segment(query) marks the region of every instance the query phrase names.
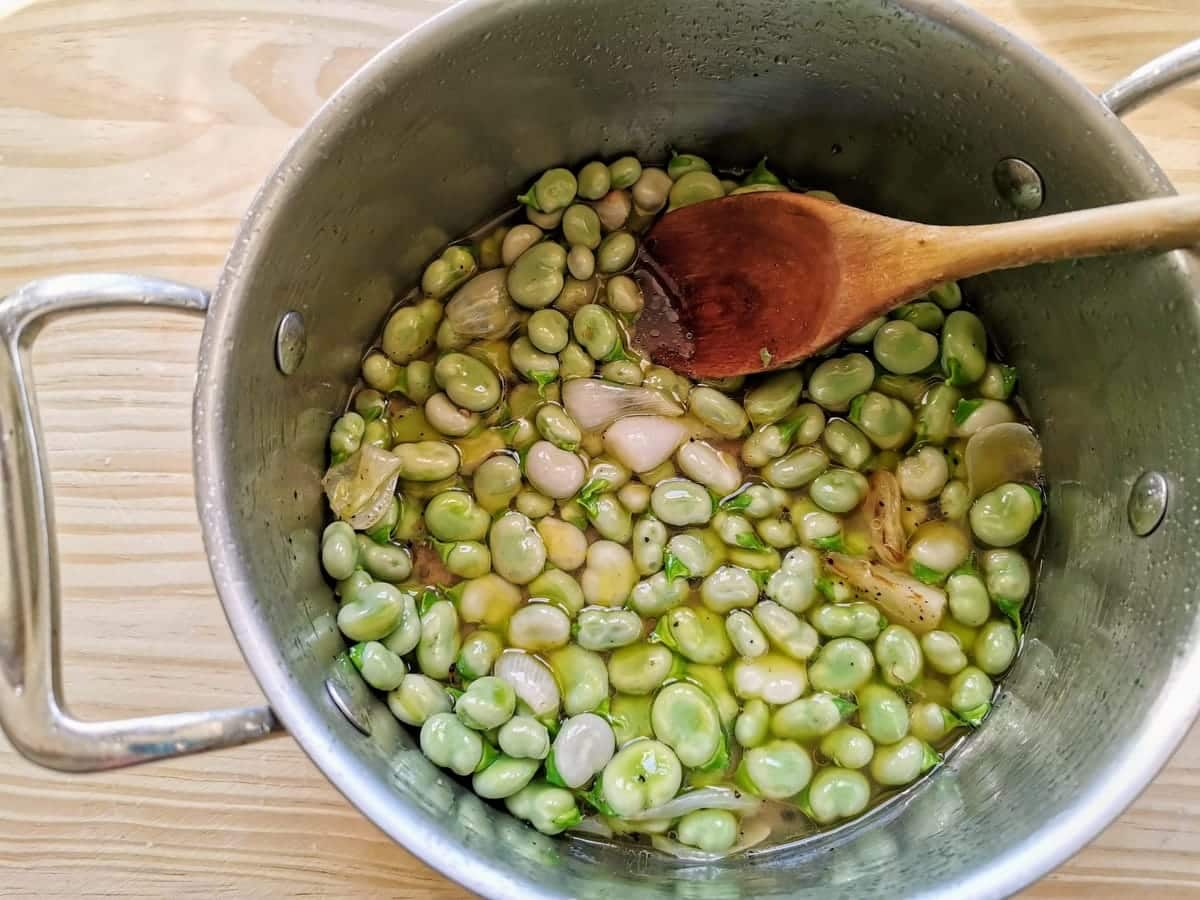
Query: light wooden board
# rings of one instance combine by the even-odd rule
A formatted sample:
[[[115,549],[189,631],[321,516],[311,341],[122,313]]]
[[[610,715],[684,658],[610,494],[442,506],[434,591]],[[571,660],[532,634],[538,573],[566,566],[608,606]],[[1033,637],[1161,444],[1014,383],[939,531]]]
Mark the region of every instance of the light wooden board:
[[[246,0],[62,0],[32,3],[0,0],[0,82],[0,295],[29,279],[67,271],[126,270],[211,285],[251,195],[310,112],[380,46],[443,7],[441,0]],[[192,499],[188,423],[200,322],[179,317],[114,313],[76,317],[49,329],[37,346],[35,364],[53,471],[65,591],[64,642],[68,695],[85,715],[130,715],[256,702],[260,696],[234,645],[210,583]],[[442,900],[465,894],[390,842],[335,792],[289,739],[87,778],[50,774],[22,761],[0,737],[0,896],[346,896],[353,894]],[[1031,897],[1119,897],[1138,887],[1157,897],[1200,893],[1200,732],[1194,732],[1150,790],[1093,844],[1030,892]],[[976,0],[975,5],[1062,62],[1088,86],[1099,90],[1143,61],[1200,33],[1200,0]],[[1147,107],[1128,120],[1181,189],[1200,190],[1200,88],[1193,87]]]

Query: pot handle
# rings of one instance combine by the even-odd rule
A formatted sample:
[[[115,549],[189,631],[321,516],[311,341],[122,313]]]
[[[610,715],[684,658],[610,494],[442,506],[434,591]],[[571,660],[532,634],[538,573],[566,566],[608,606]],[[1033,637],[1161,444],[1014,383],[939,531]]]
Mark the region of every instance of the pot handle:
[[[128,275],[65,275],[31,283],[0,302],[0,726],[16,748],[27,758],[48,768],[76,772],[108,769],[250,742],[283,730],[272,711],[265,706],[143,717],[111,721],[82,721],[70,715],[62,700],[58,642],[59,582],[51,491],[30,374],[30,348],[42,325],[57,314],[95,307],[152,307],[203,314],[209,305],[206,291],[168,281]]]
[[[1165,92],[1176,85],[1200,76],[1200,37],[1151,60],[1113,85],[1099,96],[1101,100],[1115,115],[1123,115]]]

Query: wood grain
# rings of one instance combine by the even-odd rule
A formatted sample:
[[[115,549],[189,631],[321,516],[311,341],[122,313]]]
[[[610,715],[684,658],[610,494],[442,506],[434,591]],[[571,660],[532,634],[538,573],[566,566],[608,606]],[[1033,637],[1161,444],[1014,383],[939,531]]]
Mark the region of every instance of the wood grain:
[[[253,191],[314,107],[377,49],[444,6],[442,0],[258,0],[251,2],[143,0],[0,1],[0,75],[0,295],[32,278],[69,271],[123,270],[211,285]],[[126,715],[255,702],[259,692],[241,661],[212,590],[193,507],[188,428],[199,321],[180,317],[113,313],[75,317],[48,330],[37,346],[35,362],[53,474],[63,567],[65,676],[72,705],[85,715]],[[98,776],[66,778],[24,763],[0,738],[0,896],[346,896],[349,892],[441,900],[466,895],[390,842],[337,794],[287,738],[255,746]],[[1165,771],[1130,810],[1089,847],[1029,892],[1034,897],[1119,897],[1138,887],[1157,897],[1200,894],[1200,732],[1194,732]],[[1095,90],[1200,31],[1197,0],[976,0],[975,5],[1057,59]],[[1128,120],[1180,189],[1200,190],[1200,88],[1194,86],[1146,107]]]

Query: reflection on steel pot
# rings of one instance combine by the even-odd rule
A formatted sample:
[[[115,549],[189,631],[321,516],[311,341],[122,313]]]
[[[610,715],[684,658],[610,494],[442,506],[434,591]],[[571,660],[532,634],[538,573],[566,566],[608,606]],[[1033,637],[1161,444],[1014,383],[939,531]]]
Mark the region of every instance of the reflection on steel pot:
[[[800,173],[848,202],[908,219],[945,224],[979,223],[1017,215],[997,194],[991,173],[1016,153],[1045,183],[1043,214],[1169,193],[1168,181],[1107,107],[1027,46],[959,6],[937,0],[847,0],[833,5],[757,0],[731,8],[666,0],[550,0],[538,3],[466,0],[382,52],[317,115],[253,205],[209,305],[204,292],[158,281],[77,275],[32,285],[0,303],[0,432],[5,466],[0,541],[0,724],[22,753],[61,770],[99,769],[245,742],[287,727],[326,775],[385,832],[470,889],[496,897],[677,896],[683,881],[673,858],[637,865],[628,847],[547,841],[438,773],[346,658],[334,621],[338,602],[320,574],[324,438],[358,373],[359,354],[394,301],[392,285],[415,285],[445,236],[463,234],[538,171],[631,152],[651,161],[682,145],[721,165],[752,165],[763,148],[781,171]],[[1044,466],[1051,502],[1035,616],[994,712],[960,752],[905,797],[844,828],[755,856],[712,863],[703,874],[714,896],[889,896],[900,883],[910,895],[1003,896],[1056,866],[1101,830],[1149,781],[1190,726],[1199,705],[1200,617],[1187,596],[1200,556],[1193,528],[1173,511],[1192,507],[1200,484],[1192,438],[1200,417],[1199,322],[1196,258],[1179,254],[1095,260],[993,274],[968,283],[993,342],[1023,371],[1023,395],[1047,427]],[[86,306],[125,303],[207,312],[195,406],[195,464],[206,545],[227,617],[272,707],[84,724],[66,714],[57,695],[56,592],[50,506],[25,353],[40,316]],[[1143,539],[1125,525],[1130,485],[1152,469],[1173,494],[1160,526]],[[1115,108],[1143,99],[1197,64],[1199,45],[1105,96]],[[520,50],[538,45],[538,67]],[[1103,683],[1106,703],[1088,700]]]

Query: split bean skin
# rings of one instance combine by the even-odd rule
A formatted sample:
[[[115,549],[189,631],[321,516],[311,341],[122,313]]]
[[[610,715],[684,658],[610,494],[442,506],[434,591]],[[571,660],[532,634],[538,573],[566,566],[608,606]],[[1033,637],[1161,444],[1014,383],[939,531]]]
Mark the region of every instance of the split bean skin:
[[[574,828],[584,817],[611,825],[617,841],[642,834],[663,851],[698,859],[739,852],[771,822],[770,842],[795,838],[783,809],[829,828],[861,814],[938,767],[943,755],[989,714],[997,683],[1020,659],[1047,493],[1032,473],[980,480],[980,458],[1000,423],[1023,422],[1018,373],[993,347],[971,301],[951,282],[863,326],[813,359],[754,375],[690,379],[643,353],[639,333],[647,302],[641,242],[658,217],[728,195],[793,189],[768,160],[740,172],[681,151],[660,167],[629,157],[575,160],[536,174],[518,191],[519,213],[453,243],[429,260],[361,358],[361,381],[330,419],[325,487],[334,514],[319,535],[319,556],[353,670],[415,734],[422,753],[482,798],[549,836]],[[661,808],[694,791],[713,791],[704,802]],[[1002,460],[983,460],[983,470],[1020,473]]]

